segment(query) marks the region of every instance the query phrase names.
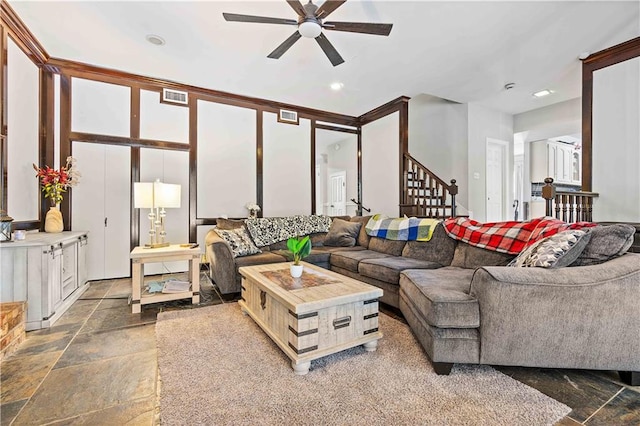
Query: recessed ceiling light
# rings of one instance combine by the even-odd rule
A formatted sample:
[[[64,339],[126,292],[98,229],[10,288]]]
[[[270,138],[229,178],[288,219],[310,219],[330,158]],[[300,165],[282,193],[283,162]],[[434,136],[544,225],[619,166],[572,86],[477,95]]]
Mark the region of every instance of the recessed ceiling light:
[[[546,96],[551,94],[554,93],[553,91],[548,89],[545,89],[532,94],[534,95],[533,96],[538,98]]]
[[[331,84],[330,87],[332,90],[337,91],[341,90],[344,86],[344,84],[340,82],[335,82]]]
[[[511,82],[512,83],[508,83],[504,85],[504,89],[507,90],[513,89],[515,87],[515,83]]]
[[[156,35],[154,35],[151,34],[146,36],[146,40],[152,44],[159,46],[161,46],[165,44],[165,40],[161,37]]]

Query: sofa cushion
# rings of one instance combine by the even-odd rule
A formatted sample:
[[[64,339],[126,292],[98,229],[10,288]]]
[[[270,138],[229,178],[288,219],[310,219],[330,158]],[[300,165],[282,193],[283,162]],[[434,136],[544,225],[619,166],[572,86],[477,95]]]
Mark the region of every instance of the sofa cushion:
[[[331,254],[329,251],[323,250],[319,250],[313,247],[310,254],[302,260],[309,263],[316,264],[324,263],[328,264]],[[288,261],[293,261],[293,254],[288,250],[277,250],[272,252],[281,256]]]
[[[261,250],[257,248],[251,239],[245,227],[227,230],[215,229],[215,231],[229,246],[232,252],[234,258],[261,253]]]
[[[312,247],[321,247],[324,245],[324,241],[326,237],[327,233],[321,232],[317,233],[313,233],[309,235],[311,241]]]
[[[409,269],[436,269],[442,267],[439,263],[403,257],[385,257],[387,258],[367,259],[361,261],[358,266],[358,270],[359,274],[382,281],[397,285],[399,281],[400,272]]]
[[[579,256],[570,266],[585,266],[603,263],[625,253],[633,243],[634,236],[636,229],[634,226],[626,224],[616,224],[607,226],[597,226],[591,229],[591,239]]]
[[[216,218],[216,229],[225,230],[237,229],[243,227],[244,227],[244,219],[236,219]]]
[[[472,269],[484,266],[505,266],[516,257],[510,254],[502,253],[473,246],[458,240],[455,250],[453,258],[450,266]]]
[[[428,261],[438,263],[443,266],[447,266],[451,264],[455,250],[457,241],[449,237],[441,222],[435,227],[430,241],[408,241],[405,246],[402,252],[403,257]]]
[[[521,252],[508,266],[519,267],[538,267],[549,268],[566,267],[576,260],[582,252],[592,236],[589,231],[575,230],[567,230],[538,241]]]
[[[334,219],[323,243],[324,246],[343,247],[348,247],[355,246],[358,234],[362,225],[360,223],[347,221],[340,219]]]
[[[241,257],[235,259],[236,269],[240,267],[274,263],[285,262],[286,260],[285,258],[272,252],[268,252],[264,253],[261,253],[249,256]]]
[[[368,249],[378,252],[394,256],[401,256],[403,250],[406,244],[406,241],[389,240],[377,237],[371,237]]]
[[[330,260],[331,265],[354,272],[358,273],[358,265],[362,260],[369,259],[391,257],[390,255],[366,249],[364,250],[353,250],[337,251],[332,253]]]
[[[400,275],[400,286],[402,290],[412,302],[415,307],[430,325],[441,328],[474,328],[479,327],[480,322],[479,305],[476,299],[469,295],[470,284],[475,270],[455,267],[447,267],[433,270],[405,270]]]
[[[369,220],[372,216],[355,216],[350,219],[351,222],[357,222],[361,224],[361,227],[357,239],[357,244],[367,249],[371,238],[367,234],[365,228],[366,223],[367,224]]]

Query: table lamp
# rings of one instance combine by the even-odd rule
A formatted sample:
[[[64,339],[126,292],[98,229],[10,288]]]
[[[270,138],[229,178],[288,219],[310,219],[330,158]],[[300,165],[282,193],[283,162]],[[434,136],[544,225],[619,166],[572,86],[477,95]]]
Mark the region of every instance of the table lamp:
[[[138,182],[134,183],[134,208],[149,208],[151,212],[147,215],[150,221],[150,227],[149,231],[150,241],[145,247],[154,248],[166,247],[171,244],[165,241],[166,233],[165,228],[166,208],[180,208],[181,186],[176,184],[166,184],[157,180],[151,183],[143,182]]]

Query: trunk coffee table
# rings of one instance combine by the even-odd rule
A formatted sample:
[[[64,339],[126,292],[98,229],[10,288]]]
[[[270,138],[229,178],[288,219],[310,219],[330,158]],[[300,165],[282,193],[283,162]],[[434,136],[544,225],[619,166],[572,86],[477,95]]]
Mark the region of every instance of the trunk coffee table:
[[[239,303],[244,313],[248,314],[270,337],[291,360],[291,364],[296,374],[303,375],[308,372],[312,360],[362,344],[367,351],[375,351],[382,334],[378,329],[378,299],[384,294],[381,289],[322,268],[304,262],[304,272],[300,278],[292,278],[289,271],[290,263],[280,263],[242,267],[238,269],[242,277],[242,298]]]

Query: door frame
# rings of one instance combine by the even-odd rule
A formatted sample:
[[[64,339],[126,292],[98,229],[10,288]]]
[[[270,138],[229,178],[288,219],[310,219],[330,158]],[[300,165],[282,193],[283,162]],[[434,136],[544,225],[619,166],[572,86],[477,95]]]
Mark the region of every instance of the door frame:
[[[488,179],[487,154],[490,145],[497,147],[502,151],[502,160],[501,165],[502,173],[501,196],[502,200],[501,207],[501,215],[503,220],[508,217],[507,210],[507,206],[509,198],[509,189],[508,166],[509,142],[502,140],[491,138],[486,138],[485,151],[485,219],[487,219],[488,205],[488,192],[489,184]]]

